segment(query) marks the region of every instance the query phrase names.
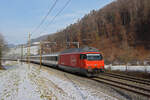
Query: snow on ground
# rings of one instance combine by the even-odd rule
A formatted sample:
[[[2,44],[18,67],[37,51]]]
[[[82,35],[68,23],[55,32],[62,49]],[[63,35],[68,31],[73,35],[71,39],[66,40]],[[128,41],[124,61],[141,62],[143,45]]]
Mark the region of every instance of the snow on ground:
[[[15,64],[17,65],[13,65],[13,67],[9,68],[7,66],[7,70],[1,70],[0,73],[0,100],[117,100],[117,99],[106,94],[102,92],[100,92],[97,94],[95,93],[93,89],[89,87],[79,86],[66,76],[64,74],[64,78],[58,77],[57,76],[53,71],[49,71],[45,69],[40,69],[36,64],[36,66],[31,64],[29,68],[27,64],[20,65],[22,64]]]

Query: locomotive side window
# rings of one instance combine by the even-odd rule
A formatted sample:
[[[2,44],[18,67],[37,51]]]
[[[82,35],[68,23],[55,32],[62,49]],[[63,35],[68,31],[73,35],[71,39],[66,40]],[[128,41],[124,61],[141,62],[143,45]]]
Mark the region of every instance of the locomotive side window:
[[[80,54],[80,59],[82,59],[82,60],[87,58],[86,54]]]
[[[56,61],[58,61],[58,57],[56,56],[46,56],[48,57],[43,57],[43,60]]]

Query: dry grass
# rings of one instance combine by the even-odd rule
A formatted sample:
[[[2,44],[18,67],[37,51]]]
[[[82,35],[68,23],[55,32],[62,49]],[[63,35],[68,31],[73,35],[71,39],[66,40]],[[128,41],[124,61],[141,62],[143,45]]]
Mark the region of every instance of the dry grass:
[[[0,66],[0,70],[4,70],[4,67],[2,66]]]

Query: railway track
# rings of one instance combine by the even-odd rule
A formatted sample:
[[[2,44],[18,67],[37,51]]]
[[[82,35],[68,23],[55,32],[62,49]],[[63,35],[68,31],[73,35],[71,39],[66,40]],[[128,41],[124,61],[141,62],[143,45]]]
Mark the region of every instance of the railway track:
[[[130,81],[142,84],[147,85],[149,85],[150,87],[150,80],[146,79],[136,78],[136,77],[124,75],[112,73],[103,73],[103,75],[116,78]]]
[[[100,76],[93,78],[92,79],[92,80],[102,83],[106,84],[122,89],[135,93],[137,93],[137,94],[145,96],[150,98],[150,80],[136,78],[134,77],[123,75],[111,73],[103,73],[105,74],[101,74]]]

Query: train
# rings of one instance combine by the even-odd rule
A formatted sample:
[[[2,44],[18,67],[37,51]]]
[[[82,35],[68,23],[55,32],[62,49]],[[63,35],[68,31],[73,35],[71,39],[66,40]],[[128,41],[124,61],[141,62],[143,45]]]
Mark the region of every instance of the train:
[[[61,52],[59,52],[51,54],[43,55],[41,56],[42,60],[42,64],[45,65],[50,66],[66,71],[73,73],[81,74],[86,76],[89,77],[96,76],[105,71],[104,66],[104,62],[103,58],[102,53],[99,52],[96,48],[90,47],[86,47],[82,48],[77,48],[67,49]],[[38,64],[40,64],[40,55],[35,55],[37,56],[30,56],[30,62]],[[27,61],[27,57],[22,59],[24,60],[22,61]]]

